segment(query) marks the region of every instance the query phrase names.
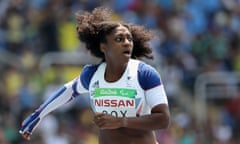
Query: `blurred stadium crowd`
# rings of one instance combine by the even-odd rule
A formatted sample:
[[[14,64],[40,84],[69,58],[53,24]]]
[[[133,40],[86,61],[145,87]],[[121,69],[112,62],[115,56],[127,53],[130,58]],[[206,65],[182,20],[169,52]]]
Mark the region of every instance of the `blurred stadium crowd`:
[[[18,132],[21,122],[25,117],[42,103],[57,88],[64,83],[76,77],[80,72],[83,65],[86,61],[84,56],[89,53],[84,49],[84,44],[78,41],[74,13],[80,10],[90,10],[100,5],[112,8],[114,12],[113,20],[122,20],[142,25],[154,30],[155,38],[151,43],[155,56],[155,61],[146,61],[158,68],[167,91],[172,117],[171,127],[167,130],[156,131],[156,135],[160,144],[240,144],[240,94],[240,88],[236,97],[209,102],[207,106],[207,117],[206,121],[199,123],[194,113],[195,81],[200,74],[211,72],[240,72],[240,0],[120,0],[0,0],[0,118],[0,144],[97,144],[97,131],[91,122],[91,116],[87,97],[83,96],[59,109],[45,118],[35,132],[30,142],[23,141]],[[63,52],[65,56],[49,64],[52,53],[61,56]],[[70,54],[76,54],[78,59],[74,59]],[[90,62],[97,62],[97,60],[91,58]]]

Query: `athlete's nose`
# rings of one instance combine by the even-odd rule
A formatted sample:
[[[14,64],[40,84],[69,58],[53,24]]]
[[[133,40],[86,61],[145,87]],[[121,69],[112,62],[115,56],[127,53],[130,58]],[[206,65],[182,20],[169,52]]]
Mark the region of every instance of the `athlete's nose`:
[[[125,47],[128,46],[132,45],[132,41],[127,38],[124,38],[123,44]]]

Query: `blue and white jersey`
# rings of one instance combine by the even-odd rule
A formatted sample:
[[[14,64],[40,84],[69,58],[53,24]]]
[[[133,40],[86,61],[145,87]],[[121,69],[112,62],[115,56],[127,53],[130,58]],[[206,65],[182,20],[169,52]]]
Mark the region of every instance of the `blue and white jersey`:
[[[153,107],[159,104],[168,104],[167,98],[165,92],[164,87],[161,81],[159,73],[151,66],[143,62],[136,60],[130,59],[128,63],[127,67],[121,78],[117,81],[113,82],[108,82],[104,79],[104,75],[106,67],[106,63],[105,62],[95,65],[87,65],[84,67],[80,76],[66,84],[50,98],[42,104],[38,110],[40,118],[44,116],[58,107],[63,104],[71,100],[75,97],[84,93],[89,93],[90,97],[91,106],[94,112],[100,112],[107,113],[113,115],[117,117],[131,117],[143,115],[150,114]]]
[[[114,82],[108,82],[104,79],[104,75],[106,67],[106,62],[96,65],[88,65],[84,67],[82,73],[77,81],[75,89],[77,93],[89,92],[90,96],[90,100],[93,111],[97,112],[110,114],[117,117],[132,117],[149,114],[151,113],[151,109],[158,104],[168,104],[167,99],[163,85],[161,81],[160,76],[156,70],[151,66],[137,60],[130,59],[128,63],[127,67],[120,79]]]

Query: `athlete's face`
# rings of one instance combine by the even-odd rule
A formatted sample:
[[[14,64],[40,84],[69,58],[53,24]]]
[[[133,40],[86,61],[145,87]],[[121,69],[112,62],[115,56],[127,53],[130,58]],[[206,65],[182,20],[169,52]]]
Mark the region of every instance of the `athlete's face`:
[[[113,61],[126,62],[131,58],[133,47],[133,43],[132,36],[129,30],[125,27],[121,25],[120,25],[109,35],[106,36],[106,43],[101,44],[101,49],[105,56],[106,61]]]

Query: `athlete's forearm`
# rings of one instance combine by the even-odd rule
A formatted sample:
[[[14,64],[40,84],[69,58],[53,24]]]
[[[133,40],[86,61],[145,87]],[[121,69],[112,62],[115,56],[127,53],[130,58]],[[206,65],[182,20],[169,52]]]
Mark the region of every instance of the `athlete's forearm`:
[[[41,118],[45,116],[51,112],[64,104],[68,102],[72,99],[72,93],[73,93],[72,89],[66,86],[65,86],[61,88],[57,91],[57,92],[46,100],[37,110],[38,112],[39,110],[39,117]]]
[[[166,112],[162,112],[152,113],[153,114],[137,117],[121,118],[122,119],[122,123],[123,127],[135,129],[150,130],[163,129],[168,128],[170,121],[170,115],[168,111],[164,111]]]
[[[45,116],[49,113],[61,106],[70,101],[78,94],[76,91],[75,87],[76,81],[74,80],[67,83],[61,88],[57,91],[42,104],[36,111],[40,112],[39,113],[39,117],[41,118]]]
[[[22,123],[22,125],[19,131],[23,136],[24,138],[29,140],[30,138],[30,136],[34,130],[39,124],[40,122],[43,118],[45,116],[57,108],[71,100],[73,97],[74,90],[73,89],[73,81],[65,85],[61,88],[53,95],[49,98],[34,112],[25,119]]]

